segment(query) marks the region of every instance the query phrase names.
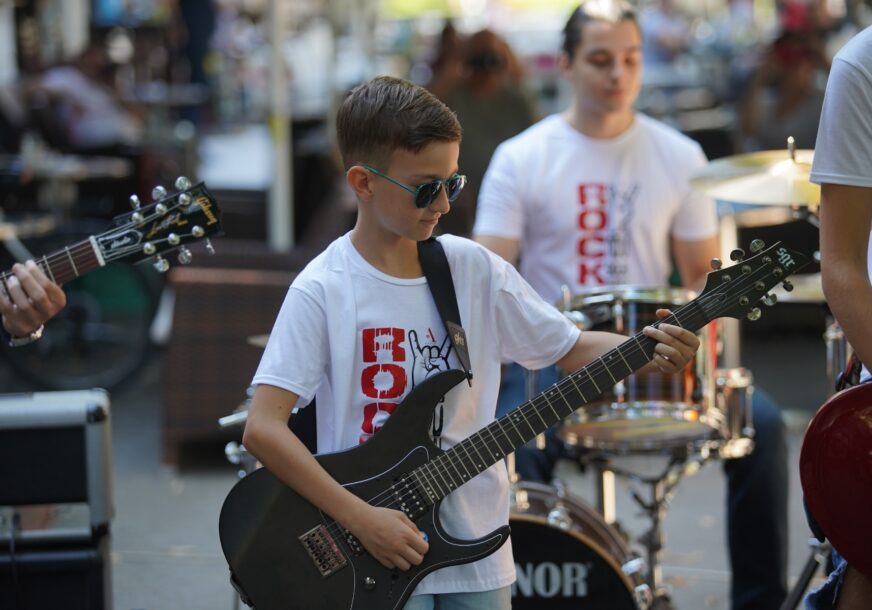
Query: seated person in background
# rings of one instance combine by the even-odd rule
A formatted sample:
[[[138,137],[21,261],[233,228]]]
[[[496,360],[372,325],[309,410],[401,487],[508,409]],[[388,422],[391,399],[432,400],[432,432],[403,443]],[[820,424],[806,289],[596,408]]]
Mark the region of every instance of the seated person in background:
[[[784,149],[788,135],[794,137],[797,149],[814,149],[824,93],[817,78],[820,71],[826,72],[830,65],[823,53],[820,37],[809,30],[786,31],[765,51],[759,66],[751,79],[741,104],[740,131],[740,146],[744,151]]]
[[[0,335],[12,347],[24,345],[38,339],[41,335],[43,324],[59,312],[66,303],[66,295],[58,285],[50,281],[34,261],[28,261],[24,264],[16,263],[9,274],[0,281],[0,315],[2,315],[2,331]]]
[[[460,162],[468,178],[468,184],[458,199],[456,208],[440,222],[442,232],[467,236],[471,233],[480,184],[494,151],[499,143],[519,133],[534,123],[537,118],[533,103],[521,87],[522,72],[519,63],[505,40],[490,30],[482,30],[472,35],[462,46],[462,70],[459,82],[441,98],[456,114],[463,128],[465,137]]]
[[[41,94],[48,97],[51,107],[56,113],[54,117],[56,124],[63,126],[67,147],[76,151],[82,151],[137,144],[142,137],[143,129],[139,118],[122,105],[105,76],[110,67],[108,55],[102,45],[91,44],[72,64],[56,66],[48,69],[28,87],[31,99]]]

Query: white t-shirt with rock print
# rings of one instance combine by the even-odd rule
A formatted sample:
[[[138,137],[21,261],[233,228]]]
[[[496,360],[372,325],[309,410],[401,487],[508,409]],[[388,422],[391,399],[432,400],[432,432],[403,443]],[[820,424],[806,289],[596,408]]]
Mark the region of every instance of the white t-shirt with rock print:
[[[346,234],[334,242],[299,274],[290,288],[278,316],[253,383],[273,385],[298,394],[306,402],[317,394],[318,452],[330,452],[353,447],[374,435],[407,393],[429,375],[451,368],[460,368],[425,279],[399,279],[380,272],[361,257]],[[471,386],[462,382],[446,395],[442,409],[440,445],[447,450],[494,420],[502,359],[512,359],[532,368],[542,368],[559,360],[575,343],[580,333],[561,313],[540,298],[511,265],[470,240],[448,235],[439,238],[446,252],[455,285],[461,319],[466,333],[474,379]],[[445,497],[440,514],[447,532],[462,539],[478,538],[509,522],[508,478],[502,460]],[[510,544],[503,545],[495,554],[473,563],[441,569],[426,577],[416,589],[415,594],[485,591],[509,585],[516,579]]]
[[[483,180],[473,233],[520,240],[520,272],[545,300],[555,304],[565,284],[573,293],[603,285],[667,286],[671,270],[671,239],[700,240],[717,235],[717,218],[713,200],[691,189],[689,179],[707,163],[700,145],[672,128],[638,113],[632,125],[622,135],[607,139],[589,138],[571,126],[562,115],[551,115],[498,147]]]

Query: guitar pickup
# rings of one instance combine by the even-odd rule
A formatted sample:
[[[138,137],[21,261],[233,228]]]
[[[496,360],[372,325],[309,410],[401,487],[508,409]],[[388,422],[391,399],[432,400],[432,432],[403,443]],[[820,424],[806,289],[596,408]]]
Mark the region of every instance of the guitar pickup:
[[[301,535],[299,539],[322,576],[326,577],[338,571],[347,564],[347,560],[326,526],[321,524]]]

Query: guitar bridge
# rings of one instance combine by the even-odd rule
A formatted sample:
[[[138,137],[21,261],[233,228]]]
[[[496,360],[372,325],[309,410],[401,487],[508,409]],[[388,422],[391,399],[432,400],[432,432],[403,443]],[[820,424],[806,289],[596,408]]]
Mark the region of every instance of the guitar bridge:
[[[342,568],[347,564],[347,560],[324,524],[317,526],[300,536],[299,539],[323,577],[329,576]]]

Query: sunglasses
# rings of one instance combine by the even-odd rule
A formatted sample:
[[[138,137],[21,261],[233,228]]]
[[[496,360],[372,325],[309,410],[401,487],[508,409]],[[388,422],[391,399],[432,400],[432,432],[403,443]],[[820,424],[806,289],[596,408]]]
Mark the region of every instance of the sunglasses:
[[[383,178],[413,194],[415,206],[420,209],[429,207],[437,198],[443,186],[446,190],[447,197],[449,202],[455,201],[464,187],[467,180],[466,176],[456,173],[446,180],[438,179],[422,184],[416,187],[409,186],[395,180],[383,173],[368,165],[364,164],[362,166],[369,171]]]

